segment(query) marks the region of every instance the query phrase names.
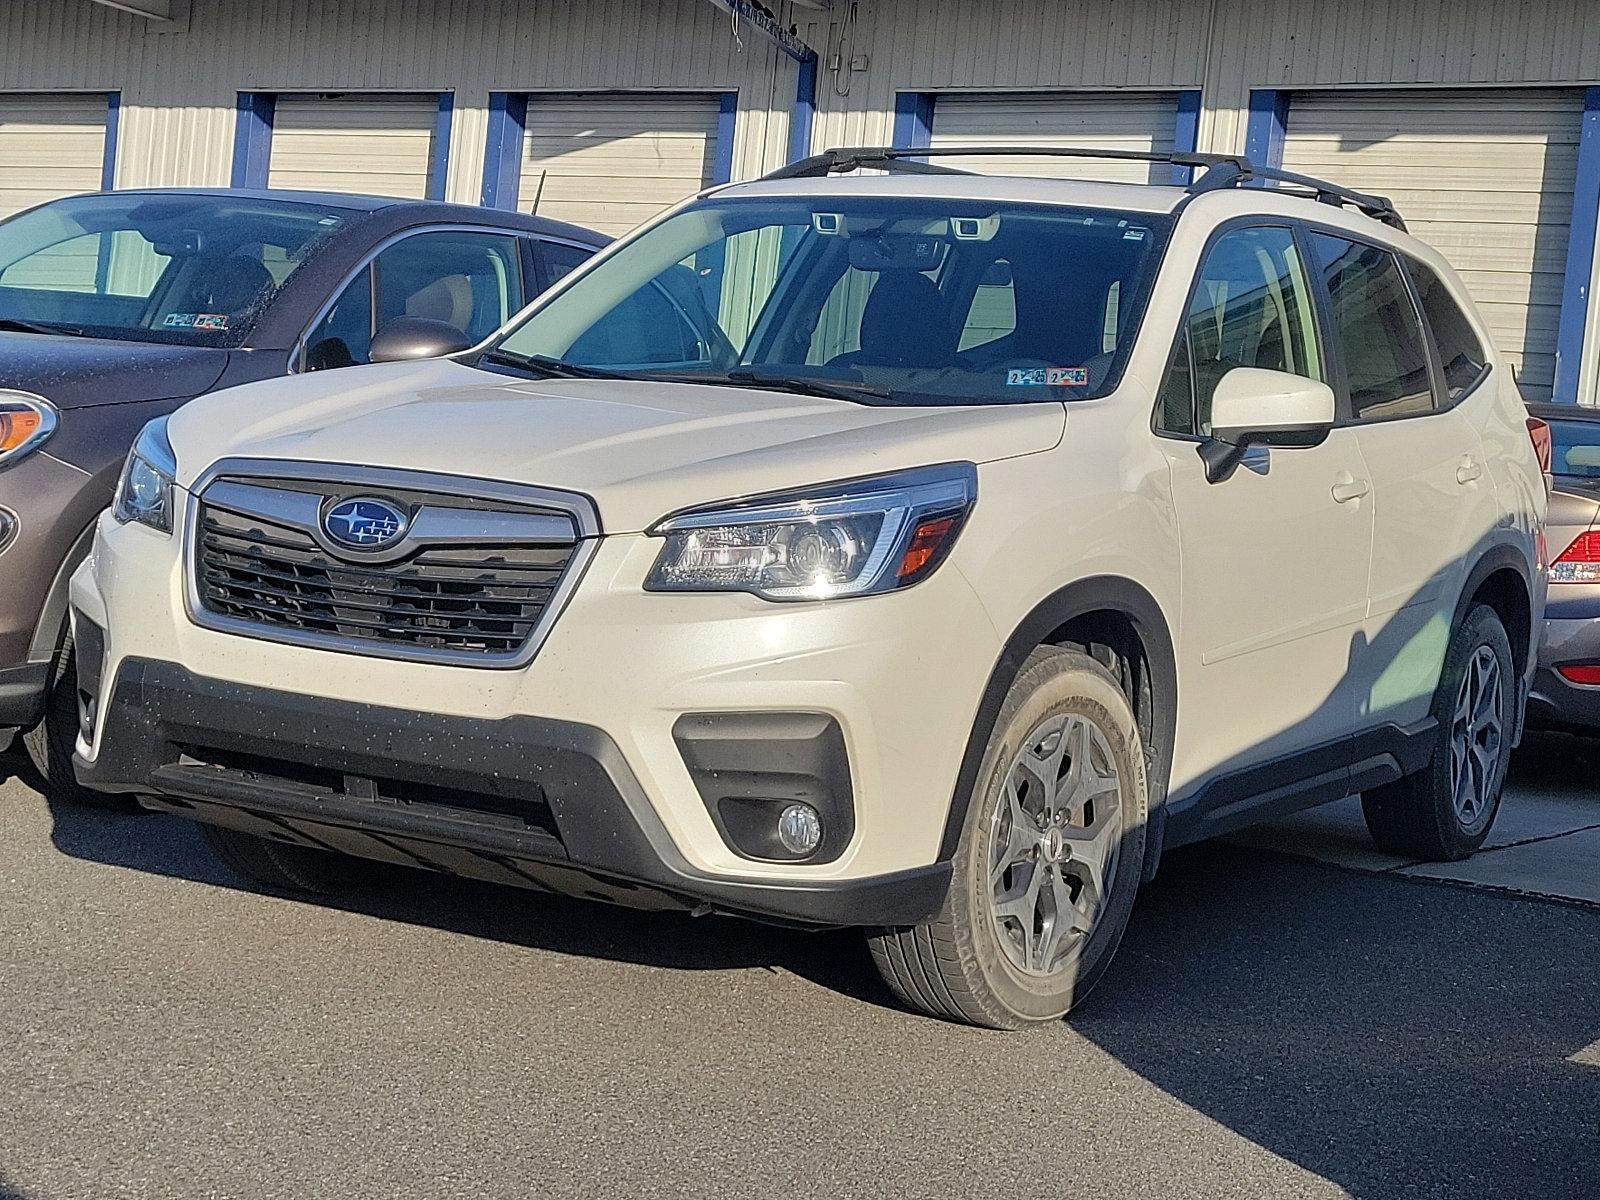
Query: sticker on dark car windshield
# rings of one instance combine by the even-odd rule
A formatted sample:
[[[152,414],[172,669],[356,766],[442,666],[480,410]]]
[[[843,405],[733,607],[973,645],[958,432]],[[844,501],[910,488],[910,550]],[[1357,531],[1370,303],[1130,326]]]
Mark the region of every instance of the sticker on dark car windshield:
[[[165,328],[185,328],[206,331],[222,331],[228,329],[230,317],[226,314],[198,313],[171,313],[162,321]]]
[[[1007,386],[1085,387],[1088,383],[1088,368],[1078,367],[1042,367],[1038,368],[1009,370],[1007,376]]]

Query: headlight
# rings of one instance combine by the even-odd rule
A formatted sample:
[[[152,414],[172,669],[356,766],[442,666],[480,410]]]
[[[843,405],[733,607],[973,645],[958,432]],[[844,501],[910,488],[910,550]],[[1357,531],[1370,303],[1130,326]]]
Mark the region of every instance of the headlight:
[[[112,516],[120,523],[136,522],[169,534],[172,529],[172,492],[176,471],[176,459],[167,436],[167,418],[163,417],[151,421],[143,428],[127,460],[112,508]]]
[[[43,444],[54,432],[58,423],[57,410],[46,400],[28,393],[0,390],[0,467],[9,466]]]
[[[645,586],[650,591],[747,591],[771,600],[814,600],[884,592],[915,584],[933,572],[951,549],[976,497],[976,469],[967,462],[917,470],[677,514],[650,531],[667,539]]]

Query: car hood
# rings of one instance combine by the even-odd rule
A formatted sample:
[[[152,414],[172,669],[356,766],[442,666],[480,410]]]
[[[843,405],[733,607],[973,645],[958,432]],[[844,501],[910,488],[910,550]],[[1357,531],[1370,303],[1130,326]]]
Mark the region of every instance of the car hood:
[[[189,398],[215,385],[227,364],[229,351],[119,340],[26,333],[0,332],[0,387],[32,392],[64,410],[111,404]]]
[[[596,500],[606,532],[637,532],[684,506],[948,461],[985,462],[1049,449],[1059,442],[1065,425],[1065,409],[1058,403],[971,407],[878,407],[750,389],[637,381],[573,380],[528,381],[439,361],[354,368],[261,382],[212,394],[178,411],[169,429],[185,488],[221,458],[245,458],[363,464],[538,485],[583,493]]]

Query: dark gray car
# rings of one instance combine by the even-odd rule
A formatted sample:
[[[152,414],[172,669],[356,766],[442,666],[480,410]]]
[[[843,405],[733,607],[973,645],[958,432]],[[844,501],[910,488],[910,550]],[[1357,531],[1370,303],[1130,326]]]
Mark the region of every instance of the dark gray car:
[[[110,501],[126,453],[141,426],[200,394],[276,375],[460,350],[488,336],[527,301],[607,242],[592,231],[508,212],[430,202],[294,192],[176,189],[106,193],[58,200],[0,222],[0,750],[23,728],[30,753],[53,789],[78,794],[69,763],[76,724],[71,649],[64,624],[66,581],[89,550],[93,519]]]
[[[1553,486],[1546,526],[1548,550],[1552,564],[1538,672],[1527,708],[1528,723],[1545,727],[1600,728],[1600,411],[1565,405],[1529,405],[1530,414],[1548,423],[1552,440],[1551,466]]]

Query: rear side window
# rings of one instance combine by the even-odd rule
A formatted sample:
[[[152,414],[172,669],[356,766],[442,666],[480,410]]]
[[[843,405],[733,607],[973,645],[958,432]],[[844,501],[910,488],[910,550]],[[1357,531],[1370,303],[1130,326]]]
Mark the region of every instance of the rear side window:
[[[1349,386],[1352,409],[1356,419],[1369,421],[1427,414],[1435,410],[1426,339],[1397,258],[1386,250],[1321,233],[1311,234],[1312,251],[1332,301],[1331,333],[1340,346]]]
[[[1447,392],[1452,403],[1460,399],[1478,383],[1488,371],[1488,363],[1482,342],[1472,328],[1464,312],[1441,279],[1426,266],[1414,260],[1408,260],[1408,266],[1420,297],[1425,318],[1432,332],[1443,368]]]
[[[1325,381],[1308,280],[1290,229],[1274,226],[1238,228],[1222,235],[1206,254],[1194,287],[1185,329],[1161,392],[1157,419],[1160,432],[1203,436],[1209,434],[1212,399],[1220,381],[1229,371],[1242,367],[1276,370],[1319,381]]]

